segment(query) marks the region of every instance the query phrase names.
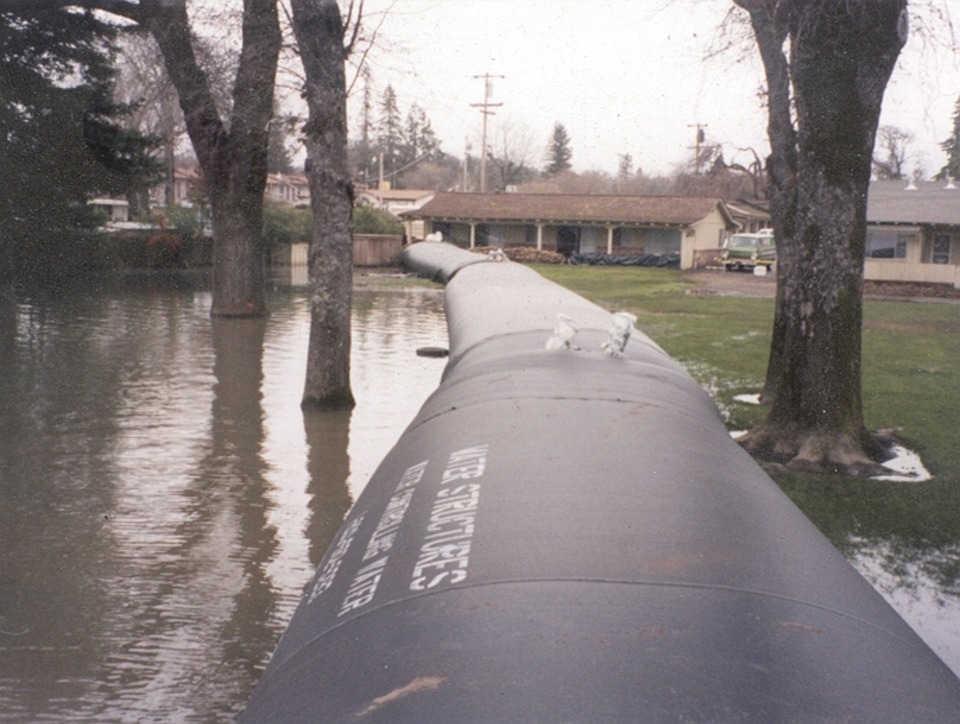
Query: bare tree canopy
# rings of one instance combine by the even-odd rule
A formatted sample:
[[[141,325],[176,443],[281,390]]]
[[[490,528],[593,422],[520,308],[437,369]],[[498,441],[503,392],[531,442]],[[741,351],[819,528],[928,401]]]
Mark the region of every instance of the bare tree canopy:
[[[909,147],[914,139],[914,134],[894,126],[887,125],[880,127],[878,134],[877,148],[873,160],[873,167],[878,179],[886,179],[899,180],[904,178],[906,174],[906,163],[909,157]]]

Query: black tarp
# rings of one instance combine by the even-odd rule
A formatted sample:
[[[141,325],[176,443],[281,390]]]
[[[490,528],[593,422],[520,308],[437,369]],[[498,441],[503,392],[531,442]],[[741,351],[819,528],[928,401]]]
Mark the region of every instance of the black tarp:
[[[680,262],[680,254],[645,254],[623,255],[596,253],[574,253],[569,256],[566,262],[576,265],[625,266],[637,266],[671,268],[679,268]]]

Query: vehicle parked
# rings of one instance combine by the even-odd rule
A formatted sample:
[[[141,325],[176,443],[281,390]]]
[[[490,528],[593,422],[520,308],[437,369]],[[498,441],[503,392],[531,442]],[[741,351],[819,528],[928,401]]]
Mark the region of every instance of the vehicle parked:
[[[747,233],[733,234],[725,240],[721,257],[721,262],[726,270],[751,270],[759,266],[770,267],[776,262],[776,244],[772,229],[766,229],[755,233]]]

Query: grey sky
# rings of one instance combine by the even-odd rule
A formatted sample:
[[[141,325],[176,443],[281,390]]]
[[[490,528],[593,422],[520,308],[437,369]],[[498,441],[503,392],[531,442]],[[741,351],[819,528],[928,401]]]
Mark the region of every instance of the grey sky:
[[[616,172],[618,154],[631,153],[635,165],[649,174],[669,172],[674,165],[689,160],[697,123],[704,124],[707,143],[722,143],[726,160],[748,162],[753,157],[736,149],[749,147],[766,154],[765,113],[758,93],[763,84],[761,67],[750,44],[742,42],[731,50],[706,57],[725,44],[717,32],[733,3],[728,0],[365,0],[369,23],[376,24],[385,11],[378,44],[369,60],[377,94],[392,83],[403,114],[415,102],[425,110],[447,152],[462,157],[466,142],[478,153],[482,114],[470,104],[483,101],[483,81],[474,77],[486,73],[505,76],[494,80],[492,102],[503,104],[490,119],[492,135],[501,123],[527,129],[536,143],[545,148],[554,122],[563,122],[572,140],[574,169]],[[945,162],[938,145],[949,134],[954,104],[960,92],[960,64],[955,53],[913,31],[888,89],[881,123],[898,126],[916,135],[908,170],[919,164],[932,176]],[[942,0],[954,17],[960,19],[960,0]],[[351,119],[357,118],[357,93],[351,101]],[[946,28],[939,28],[944,43],[953,42]]]

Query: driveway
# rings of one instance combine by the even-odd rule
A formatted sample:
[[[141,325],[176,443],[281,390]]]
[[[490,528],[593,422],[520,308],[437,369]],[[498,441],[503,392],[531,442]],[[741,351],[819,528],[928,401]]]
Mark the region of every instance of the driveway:
[[[776,285],[775,274],[757,276],[751,273],[716,270],[698,270],[686,272],[685,276],[700,285],[691,294],[771,298],[775,297]],[[941,284],[931,284],[865,281],[865,297],[869,299],[894,299],[906,301],[960,303],[960,289]]]
[[[697,270],[684,273],[687,278],[701,285],[690,292],[694,294],[725,296],[756,297],[763,297],[774,298],[776,289],[776,276],[772,273],[762,276],[757,276],[752,273],[717,270]]]

